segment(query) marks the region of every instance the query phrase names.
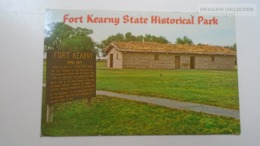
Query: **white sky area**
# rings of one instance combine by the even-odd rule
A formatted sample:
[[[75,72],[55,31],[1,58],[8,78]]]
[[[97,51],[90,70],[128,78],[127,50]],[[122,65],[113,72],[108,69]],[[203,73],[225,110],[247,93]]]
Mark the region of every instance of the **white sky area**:
[[[204,44],[224,46],[228,45],[232,45],[236,43],[235,32],[235,17],[230,15],[226,16],[217,15],[215,16],[218,20],[218,25],[211,25],[197,24],[198,20],[197,21],[198,16],[202,16],[202,13],[173,12],[166,12],[132,11],[98,11],[76,10],[46,10],[45,21],[45,30],[48,23],[49,24],[55,22],[63,22],[64,14],[69,14],[69,17],[83,17],[83,23],[69,23],[67,22],[65,23],[74,27],[84,27],[93,30],[92,39],[98,43],[105,39],[109,36],[119,33],[125,34],[126,32],[130,32],[134,35],[142,35],[149,34],[157,36],[164,36],[168,40],[175,44],[176,38],[186,36],[192,40],[195,45],[199,43]],[[169,18],[191,18],[191,16],[194,16],[194,24],[150,24],[151,16],[156,16],[163,18],[171,17]],[[105,17],[120,18],[120,22],[117,26],[112,23],[87,23],[87,15],[93,15],[93,17]],[[136,18],[143,17],[148,18],[148,24],[127,24],[123,23],[123,15],[128,15]],[[209,14],[211,15],[204,15],[204,18],[209,19],[213,18],[215,15]]]

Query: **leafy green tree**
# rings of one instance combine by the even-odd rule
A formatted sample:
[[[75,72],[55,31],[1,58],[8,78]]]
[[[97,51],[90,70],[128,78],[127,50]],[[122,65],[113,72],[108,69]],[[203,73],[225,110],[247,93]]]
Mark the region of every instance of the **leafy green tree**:
[[[45,37],[44,42],[45,50],[51,49],[60,50],[86,50],[95,51],[96,44],[92,39],[90,36],[93,32],[92,30],[86,28],[82,28],[80,27],[74,28],[70,26],[63,23],[64,22],[59,22],[57,23],[49,24],[48,26],[49,28],[46,32],[47,37]]]
[[[144,37],[144,41],[147,42],[151,42],[152,40],[152,35],[148,34],[147,33]]]
[[[108,37],[108,38],[104,40],[99,44],[98,45],[99,48],[104,48],[110,44],[111,42],[118,41],[122,41],[120,42],[125,41],[124,36],[123,34],[119,33],[115,34],[117,35],[112,35]]]
[[[225,46],[223,46],[232,50],[236,50],[237,49],[236,44],[235,42],[235,44],[229,46],[229,45]]]
[[[234,44],[230,47],[232,50],[236,50],[237,48],[236,43]]]
[[[105,47],[106,48],[110,43],[115,42],[149,42],[166,43],[170,43],[170,41],[168,41],[165,37],[161,36],[158,37],[153,35],[147,34],[145,36],[141,35],[136,36],[131,33],[132,32],[128,32],[124,34],[120,33],[115,34],[117,35],[112,35],[110,36],[106,39],[102,41],[101,42],[101,43],[97,45],[99,49],[100,48],[103,49],[103,52]],[[104,52],[102,53],[105,54]]]
[[[124,34],[118,33],[116,35],[112,35],[108,37],[108,38],[104,40],[98,45],[100,47],[98,48],[103,48],[107,47],[110,43],[115,42],[149,42],[166,43],[170,43],[170,41],[168,41],[165,37],[161,36],[158,37],[153,35],[147,34],[145,36],[141,35],[136,36],[131,33],[132,32],[128,32]]]
[[[180,37],[176,39],[175,45],[176,44],[185,44],[192,45],[193,43],[193,41],[186,36],[182,37],[184,38],[180,38]]]
[[[131,32],[127,32],[125,35],[125,40],[124,41],[128,42],[132,41],[133,42],[137,41],[137,40],[136,36],[132,35],[132,33]]]

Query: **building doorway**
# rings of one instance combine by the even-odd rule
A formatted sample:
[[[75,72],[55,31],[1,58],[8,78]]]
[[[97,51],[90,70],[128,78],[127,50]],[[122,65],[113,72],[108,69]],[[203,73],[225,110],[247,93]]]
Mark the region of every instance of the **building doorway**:
[[[175,69],[180,69],[180,56],[175,56]]]
[[[190,59],[190,69],[195,69],[195,56],[191,56]]]
[[[113,68],[113,54],[110,54],[110,68]]]

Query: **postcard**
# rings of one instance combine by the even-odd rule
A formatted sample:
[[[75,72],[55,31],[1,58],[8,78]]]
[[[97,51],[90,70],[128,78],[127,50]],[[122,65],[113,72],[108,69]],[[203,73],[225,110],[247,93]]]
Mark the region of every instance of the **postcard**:
[[[192,12],[124,11],[86,10],[45,10],[44,41],[42,107],[41,136],[125,136],[148,135],[216,135],[223,134],[236,135],[240,134],[239,100],[237,64],[237,59],[235,19],[235,15],[217,15]]]

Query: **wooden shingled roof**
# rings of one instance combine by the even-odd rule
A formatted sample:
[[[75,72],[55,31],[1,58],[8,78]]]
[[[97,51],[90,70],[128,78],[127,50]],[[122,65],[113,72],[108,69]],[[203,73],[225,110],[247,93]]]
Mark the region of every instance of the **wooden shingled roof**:
[[[218,46],[200,45],[185,45],[165,44],[157,43],[147,42],[112,42],[106,49],[105,47],[105,51],[108,55],[108,53],[112,48],[116,48],[118,51],[127,52],[152,52],[157,53],[155,52],[162,53],[169,53],[188,54],[197,54],[226,55],[236,55],[236,51],[223,47]]]

